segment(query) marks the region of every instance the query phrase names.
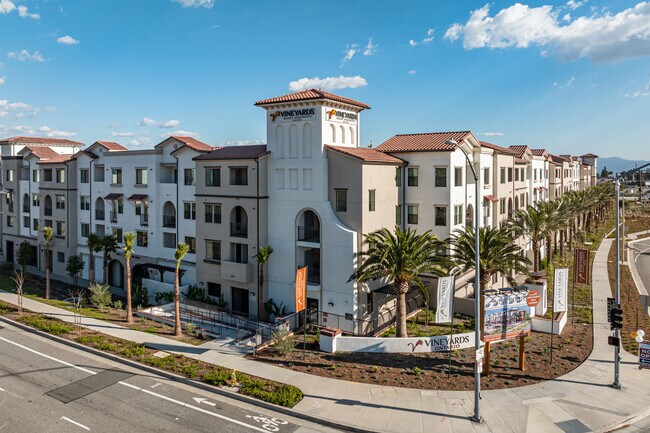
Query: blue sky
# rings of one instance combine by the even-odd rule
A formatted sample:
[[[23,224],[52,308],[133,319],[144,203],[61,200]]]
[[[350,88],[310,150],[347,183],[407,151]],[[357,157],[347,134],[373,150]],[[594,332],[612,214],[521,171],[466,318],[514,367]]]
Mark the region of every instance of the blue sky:
[[[346,2],[179,0],[132,1],[0,0],[0,135],[66,136],[89,144],[98,139],[112,139],[133,148],[150,147],[171,133],[193,134],[210,145],[265,142],[265,118],[262,109],[252,106],[256,100],[280,95],[309,84],[368,103],[373,109],[362,114],[362,144],[379,144],[394,134],[450,130],[472,130],[478,137],[501,145],[524,144],[553,152],[650,159],[650,3],[627,1],[514,2],[510,1],[350,1]]]

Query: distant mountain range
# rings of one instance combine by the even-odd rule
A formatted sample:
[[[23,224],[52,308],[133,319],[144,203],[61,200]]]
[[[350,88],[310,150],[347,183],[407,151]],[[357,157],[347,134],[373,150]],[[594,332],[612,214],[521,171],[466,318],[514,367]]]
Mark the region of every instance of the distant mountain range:
[[[599,174],[605,166],[609,172],[610,171],[616,173],[629,170],[646,164],[650,162],[650,161],[638,160],[629,160],[618,157],[602,157],[597,160]]]

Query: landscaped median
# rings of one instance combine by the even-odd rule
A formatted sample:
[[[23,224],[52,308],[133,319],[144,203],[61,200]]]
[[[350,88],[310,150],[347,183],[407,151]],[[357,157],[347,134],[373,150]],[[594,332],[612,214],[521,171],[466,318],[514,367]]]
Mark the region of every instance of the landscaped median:
[[[44,332],[140,363],[218,387],[230,387],[238,393],[270,403],[291,408],[303,399],[303,392],[297,387],[276,382],[239,372],[235,372],[237,384],[233,388],[231,370],[181,355],[173,354],[164,355],[157,351],[140,344],[106,335],[83,328],[76,330],[72,324],[50,317],[24,310],[22,314],[18,313],[16,306],[0,301],[0,315],[20,322],[26,325]]]

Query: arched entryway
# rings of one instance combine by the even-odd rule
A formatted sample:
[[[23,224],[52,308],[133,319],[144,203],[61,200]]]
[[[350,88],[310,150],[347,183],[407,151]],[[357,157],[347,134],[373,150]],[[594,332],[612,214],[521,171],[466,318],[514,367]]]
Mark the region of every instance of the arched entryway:
[[[138,264],[134,266],[133,266],[131,274],[132,280],[133,285],[141,285],[142,283],[142,279],[147,277],[147,273],[145,267],[142,265]]]
[[[108,281],[110,285],[115,287],[124,288],[125,269],[121,262],[117,260],[112,260],[109,262],[108,277]]]

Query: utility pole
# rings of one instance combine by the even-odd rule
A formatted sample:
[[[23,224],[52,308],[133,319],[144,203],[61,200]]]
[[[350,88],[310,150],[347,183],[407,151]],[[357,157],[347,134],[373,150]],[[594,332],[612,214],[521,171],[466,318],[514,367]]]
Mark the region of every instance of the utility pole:
[[[616,219],[615,221],[616,225],[615,233],[616,235],[616,251],[615,282],[615,304],[618,309],[620,305],[620,231],[619,227],[620,213],[620,191],[619,178],[617,175],[615,182]],[[612,386],[617,389],[621,389],[620,376],[620,338],[621,334],[620,329],[616,328],[615,327],[614,332],[615,341],[619,343],[615,345],[614,362],[614,381]]]

